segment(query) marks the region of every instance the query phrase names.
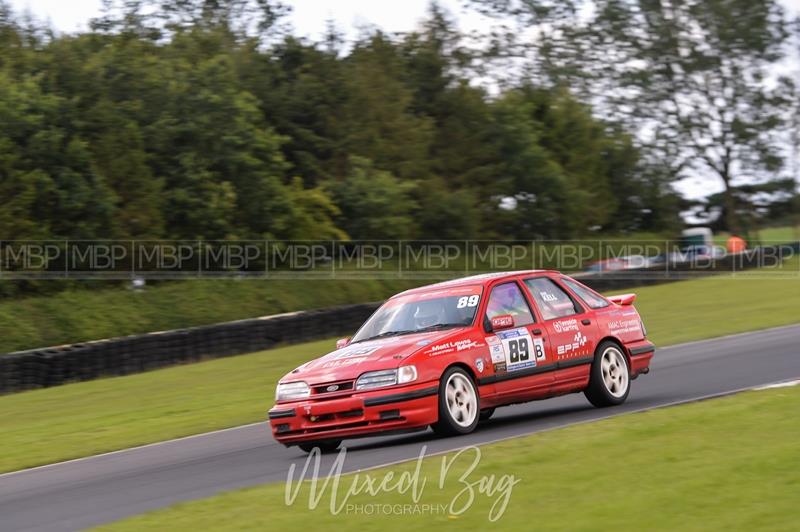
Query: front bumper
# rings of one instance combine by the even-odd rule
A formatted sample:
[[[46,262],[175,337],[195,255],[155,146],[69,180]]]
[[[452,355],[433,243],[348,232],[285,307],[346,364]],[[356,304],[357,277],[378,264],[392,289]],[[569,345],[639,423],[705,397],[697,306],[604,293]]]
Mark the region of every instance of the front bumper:
[[[302,442],[354,438],[380,433],[407,430],[425,427],[438,421],[438,383],[434,382],[360,392],[347,397],[311,400],[277,404],[268,412],[271,429],[275,439],[285,445],[293,445]]]

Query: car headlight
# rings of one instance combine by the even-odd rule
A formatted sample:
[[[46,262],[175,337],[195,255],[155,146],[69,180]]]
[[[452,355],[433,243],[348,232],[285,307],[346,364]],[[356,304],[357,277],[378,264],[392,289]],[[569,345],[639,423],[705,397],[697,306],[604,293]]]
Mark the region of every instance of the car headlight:
[[[295,381],[297,382],[283,383],[279,383],[276,389],[276,401],[287,400],[300,399],[308,397],[310,394],[310,389],[306,383],[302,381]]]
[[[404,383],[411,382],[417,379],[417,372],[416,367],[412,365],[402,366],[398,369],[398,384],[402,384]]]
[[[417,376],[417,370],[412,364],[408,366],[403,366],[397,369],[373,371],[362,374],[358,379],[356,383],[356,390],[361,390],[401,384],[416,380]]]

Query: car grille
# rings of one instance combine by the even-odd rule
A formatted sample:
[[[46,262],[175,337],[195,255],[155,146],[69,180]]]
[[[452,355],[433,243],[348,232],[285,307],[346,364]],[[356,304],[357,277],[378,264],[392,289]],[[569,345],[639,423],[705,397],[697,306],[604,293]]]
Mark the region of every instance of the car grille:
[[[344,391],[351,391],[354,385],[354,381],[345,381],[326,383],[322,385],[314,386],[313,391],[314,395],[330,394],[343,392]]]

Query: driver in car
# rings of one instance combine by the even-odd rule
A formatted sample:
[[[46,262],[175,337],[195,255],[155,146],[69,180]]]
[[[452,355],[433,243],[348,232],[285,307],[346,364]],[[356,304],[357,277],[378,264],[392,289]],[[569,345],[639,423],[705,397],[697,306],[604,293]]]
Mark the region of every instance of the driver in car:
[[[518,322],[517,317],[528,316],[530,312],[524,299],[521,293],[515,284],[507,284],[496,287],[492,292],[487,308],[487,314],[490,319],[500,315],[510,315],[514,317],[516,322]]]
[[[414,320],[415,330],[432,327],[433,326],[446,323],[446,318],[444,306],[439,304],[420,304],[416,309],[414,313]]]

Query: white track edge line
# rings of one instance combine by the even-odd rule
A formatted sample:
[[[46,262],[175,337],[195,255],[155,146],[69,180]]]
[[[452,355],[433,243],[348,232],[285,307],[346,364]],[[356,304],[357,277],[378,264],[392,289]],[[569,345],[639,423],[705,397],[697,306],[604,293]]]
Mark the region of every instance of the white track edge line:
[[[225,428],[203,433],[194,434],[166,440],[106,452],[98,454],[61,461],[9,472],[0,473],[0,479],[10,476],[63,465],[119,454],[125,453],[147,448],[203,437],[226,432],[243,429],[263,424],[267,424],[267,421],[260,421],[247,424]]]
[[[760,391],[765,390],[781,388],[790,387],[800,385],[800,379],[792,380],[780,382],[764,385],[754,388],[754,390]]]
[[[748,336],[757,334],[777,332],[787,329],[800,328],[800,323],[793,323],[779,326],[751,331],[737,333],[697,340],[690,341],[677,344],[672,344],[662,347],[656,346],[656,352],[671,350],[679,348],[689,347],[694,345],[723,340],[732,339],[744,336]]]

